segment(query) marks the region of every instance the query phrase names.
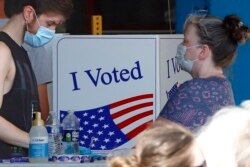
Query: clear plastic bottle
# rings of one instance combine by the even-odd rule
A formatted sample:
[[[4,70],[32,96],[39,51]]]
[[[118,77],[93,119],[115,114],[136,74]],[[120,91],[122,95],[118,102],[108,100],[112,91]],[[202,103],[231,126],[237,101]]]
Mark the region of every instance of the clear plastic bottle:
[[[64,154],[79,154],[79,133],[80,123],[77,117],[75,116],[73,111],[68,111],[68,115],[63,119],[62,123],[63,133],[62,132],[63,136],[62,141]]]
[[[29,161],[33,163],[49,162],[48,161],[48,134],[46,129],[44,126],[44,122],[41,118],[41,113],[39,112],[35,112],[34,115],[35,115],[35,119],[33,121],[33,125],[29,133],[30,140],[29,147]]]
[[[62,152],[62,148],[61,144],[62,136],[61,131],[62,133],[62,129],[59,123],[58,124],[57,113],[54,111],[50,111],[49,115],[46,121],[46,127],[48,134],[48,151],[49,161],[51,161],[53,160],[52,157],[58,155],[60,155]]]

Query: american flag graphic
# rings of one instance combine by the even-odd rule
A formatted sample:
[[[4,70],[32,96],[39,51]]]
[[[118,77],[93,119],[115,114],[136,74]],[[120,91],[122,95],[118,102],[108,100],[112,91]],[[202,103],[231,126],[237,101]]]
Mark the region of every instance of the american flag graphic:
[[[176,91],[177,93],[178,87],[178,83],[177,81],[169,91],[166,91],[167,97],[167,99],[170,99],[174,94],[175,96]]]
[[[80,146],[86,147],[92,150],[111,150],[116,148],[124,144],[135,137],[152,123],[154,119],[154,106],[153,102],[154,102],[153,94],[143,94],[118,101],[105,106],[93,109],[80,111],[75,111],[75,115],[77,116],[80,121],[80,127],[79,140]],[[67,114],[67,111],[60,111],[60,121],[62,121]]]

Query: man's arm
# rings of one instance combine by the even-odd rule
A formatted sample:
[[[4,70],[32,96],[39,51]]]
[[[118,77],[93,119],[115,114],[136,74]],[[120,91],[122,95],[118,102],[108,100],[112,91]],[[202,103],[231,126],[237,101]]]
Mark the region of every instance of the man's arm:
[[[13,82],[12,83],[9,81],[7,80],[11,80],[9,76],[8,78],[8,74],[11,70],[11,62],[13,61],[11,55],[11,53],[8,47],[2,42],[0,42],[0,51],[1,49],[0,56],[0,108],[1,108],[3,100],[3,97],[5,93],[9,91]]]
[[[26,148],[30,147],[29,146],[29,134],[26,132],[21,130],[12,124],[1,116],[0,117],[0,140],[4,141],[5,142],[13,145],[20,146]]]
[[[40,102],[41,115],[43,120],[46,121],[47,118],[49,113],[49,101],[48,99],[47,84],[46,83],[38,85],[39,100]]]
[[[13,65],[13,61],[11,53],[8,47],[2,42],[0,42],[0,93],[0,109],[2,106],[3,98],[4,94],[8,93],[10,90],[12,86],[14,78],[15,69]],[[28,133],[25,132],[15,126],[1,116],[0,117],[0,140],[5,142],[11,144],[23,147],[28,148],[29,141],[29,137]]]

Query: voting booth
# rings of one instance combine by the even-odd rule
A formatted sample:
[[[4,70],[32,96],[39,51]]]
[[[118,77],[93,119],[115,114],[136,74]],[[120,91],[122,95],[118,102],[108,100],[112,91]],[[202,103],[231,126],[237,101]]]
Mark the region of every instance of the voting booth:
[[[180,69],[175,58],[177,45],[182,41],[183,35],[122,35],[82,36],[77,36],[67,35],[60,38],[54,43],[53,58],[53,110],[58,111],[61,120],[66,116],[64,111],[73,110],[80,121],[80,147],[88,148],[95,152],[100,153],[115,149],[130,148],[134,146],[136,138],[144,129],[154,121],[165,104],[167,100],[168,94],[172,88],[177,82],[180,83],[192,78],[189,74]]]

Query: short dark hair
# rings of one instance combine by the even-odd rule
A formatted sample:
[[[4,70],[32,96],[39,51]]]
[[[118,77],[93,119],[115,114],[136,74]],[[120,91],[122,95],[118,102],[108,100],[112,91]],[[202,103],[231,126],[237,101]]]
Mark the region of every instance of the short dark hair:
[[[69,18],[73,10],[73,5],[72,0],[5,0],[4,3],[4,9],[6,16],[10,18],[11,17],[22,12],[24,7],[28,5],[32,6],[35,10],[37,15],[39,15],[43,13],[53,12],[54,13],[58,13],[65,17],[65,18]]]

